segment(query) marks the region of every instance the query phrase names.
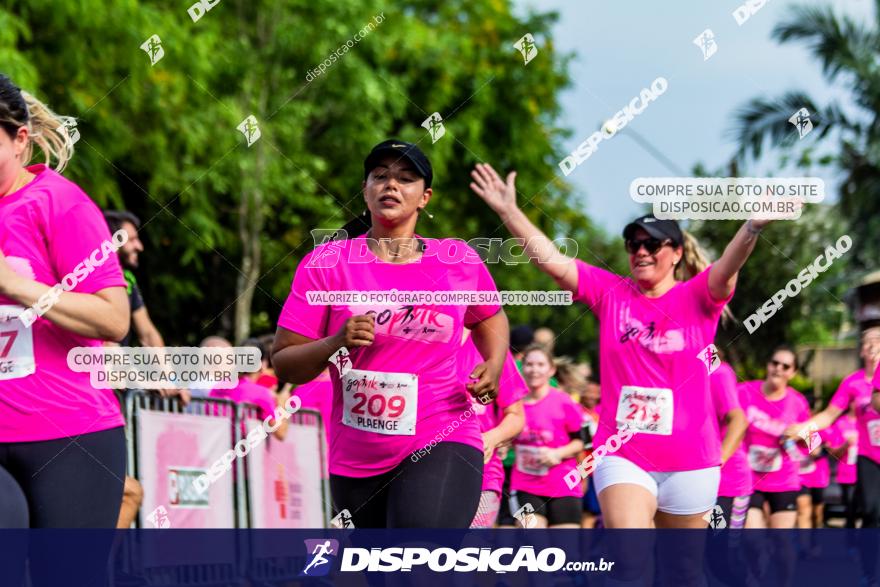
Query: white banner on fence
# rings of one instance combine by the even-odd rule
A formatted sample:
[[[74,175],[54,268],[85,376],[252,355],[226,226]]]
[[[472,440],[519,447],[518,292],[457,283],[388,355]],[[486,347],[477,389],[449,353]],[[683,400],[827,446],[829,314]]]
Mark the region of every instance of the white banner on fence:
[[[272,437],[251,451],[247,458],[248,485],[252,528],[321,528],[325,525],[321,489],[322,485],[321,442],[322,428],[316,419],[315,424],[304,424],[295,420],[290,422],[284,442]],[[248,432],[262,423],[257,420],[249,419],[244,422]]]
[[[231,418],[190,414],[167,413],[142,410],[137,415],[138,476],[144,491],[144,499],[141,511],[142,520],[160,506],[165,508],[171,528],[234,528],[234,475],[230,471],[201,494],[192,483],[227,451],[232,447],[232,425]]]

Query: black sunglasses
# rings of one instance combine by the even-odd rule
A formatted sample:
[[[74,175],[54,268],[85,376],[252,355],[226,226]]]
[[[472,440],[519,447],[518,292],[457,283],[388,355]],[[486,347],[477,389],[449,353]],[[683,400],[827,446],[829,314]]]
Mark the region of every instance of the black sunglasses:
[[[775,367],[780,367],[784,370],[788,370],[792,368],[794,366],[793,365],[774,360],[771,360],[769,363]]]
[[[656,253],[659,249],[668,244],[672,244],[670,239],[666,239],[662,240],[651,237],[644,239],[626,239],[625,244],[626,249],[629,254],[636,254],[643,245],[645,249],[650,255]]]

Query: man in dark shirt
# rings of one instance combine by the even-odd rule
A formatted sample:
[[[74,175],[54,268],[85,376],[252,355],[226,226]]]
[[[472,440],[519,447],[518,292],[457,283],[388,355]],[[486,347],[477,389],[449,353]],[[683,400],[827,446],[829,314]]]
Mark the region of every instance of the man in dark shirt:
[[[118,255],[126,282],[131,311],[131,328],[118,345],[125,347],[129,346],[134,335],[143,347],[165,347],[164,340],[151,319],[140,291],[133,270],[138,267],[139,255],[145,249],[139,238],[138,232],[141,223],[137,216],[127,211],[105,211],[104,215],[111,234],[123,229],[127,234],[128,240],[118,251]],[[126,475],[124,486],[124,493],[117,528],[129,528],[136,517],[143,500],[143,488],[136,479]],[[190,395],[188,390],[160,390],[160,394],[164,396],[179,395],[184,404],[189,403]]]
[[[119,257],[126,283],[131,309],[131,330],[120,342],[120,346],[129,346],[134,334],[142,346],[149,347],[164,347],[164,341],[161,335],[153,323],[150,317],[140,291],[133,271],[138,267],[139,255],[144,249],[143,245],[139,238],[138,232],[140,225],[140,221],[133,213],[126,211],[106,211],[104,215],[112,234],[122,229],[127,232],[128,240],[117,253]]]

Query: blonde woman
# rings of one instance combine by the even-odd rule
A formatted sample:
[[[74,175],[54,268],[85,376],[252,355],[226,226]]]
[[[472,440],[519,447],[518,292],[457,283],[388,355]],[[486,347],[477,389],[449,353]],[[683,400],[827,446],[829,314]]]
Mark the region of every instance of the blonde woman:
[[[129,308],[124,279],[116,255],[103,245],[112,239],[101,212],[84,191],[59,174],[73,153],[62,121],[37,99],[16,87],[8,77],[0,75],[0,296],[0,527],[26,527],[115,528],[120,509],[126,458],[123,420],[117,400],[110,390],[93,388],[88,373],[70,371],[67,361],[68,351],[75,347],[100,347],[103,341],[120,341],[129,330]],[[47,164],[28,165],[35,145],[44,154]],[[37,319],[18,319],[34,305],[40,310],[26,315]],[[83,262],[94,268],[85,272]],[[55,159],[55,170],[48,166]]]
[[[594,476],[606,528],[706,528],[705,516],[714,506],[720,479],[721,441],[717,433],[706,365],[699,359],[706,347],[713,342],[720,317],[733,294],[738,272],[747,260],[766,221],[750,220],[739,229],[718,261],[708,267],[693,238],[683,232],[675,221],[644,216],[627,225],[623,232],[632,276],[621,276],[563,255],[517,206],[514,171],[505,180],[489,165],[477,164],[470,187],[497,213],[513,236],[523,240],[527,256],[564,289],[573,292],[575,300],[584,303],[598,317],[600,332],[600,365],[602,396],[598,431],[593,444],[598,447],[626,427],[636,432],[630,440],[600,462]]]

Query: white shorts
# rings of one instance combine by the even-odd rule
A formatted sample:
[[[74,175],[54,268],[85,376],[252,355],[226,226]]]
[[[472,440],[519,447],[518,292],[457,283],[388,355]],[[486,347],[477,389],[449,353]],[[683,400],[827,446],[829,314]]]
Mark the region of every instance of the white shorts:
[[[715,504],[720,481],[720,466],[695,470],[668,472],[648,472],[626,459],[616,456],[604,456],[593,473],[597,495],[609,486],[624,483],[634,484],[643,487],[652,493],[657,500],[659,512],[677,515],[692,515],[712,510]]]

